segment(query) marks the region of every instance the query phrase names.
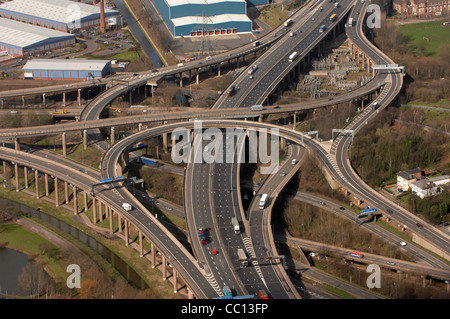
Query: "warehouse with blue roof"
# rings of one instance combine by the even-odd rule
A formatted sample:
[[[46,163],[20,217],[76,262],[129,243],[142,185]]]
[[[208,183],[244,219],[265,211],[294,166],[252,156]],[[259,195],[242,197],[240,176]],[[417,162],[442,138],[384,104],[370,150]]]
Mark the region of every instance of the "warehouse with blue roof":
[[[212,35],[221,35],[241,33],[248,33],[252,31],[252,22],[247,15],[247,4],[245,0],[153,0],[152,2],[159,14],[174,37],[189,36]]]

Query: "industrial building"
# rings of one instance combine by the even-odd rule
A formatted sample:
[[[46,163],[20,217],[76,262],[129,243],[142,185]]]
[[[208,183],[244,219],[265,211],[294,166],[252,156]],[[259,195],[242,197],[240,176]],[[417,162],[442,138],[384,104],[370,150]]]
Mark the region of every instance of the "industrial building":
[[[31,56],[37,54],[41,54],[45,52],[70,46],[75,43],[75,35],[41,27],[3,18],[0,18],[0,51],[6,51],[8,55],[15,57],[22,57]]]
[[[247,4],[245,0],[152,0],[153,4],[167,26],[168,30],[172,33],[174,37],[189,36],[212,35],[220,35],[249,32],[252,32],[252,22],[246,14]]]
[[[73,59],[32,59],[26,63],[22,69],[24,79],[47,80],[69,80],[80,81],[96,79],[100,79],[110,74],[111,70],[111,60],[95,60]]]
[[[93,27],[100,26],[100,8],[101,7],[67,0],[14,0],[0,5],[0,17],[11,19],[60,31],[67,32],[79,29],[85,29]],[[120,26],[124,23],[122,22],[119,11],[105,8],[104,12],[107,25],[116,25]]]

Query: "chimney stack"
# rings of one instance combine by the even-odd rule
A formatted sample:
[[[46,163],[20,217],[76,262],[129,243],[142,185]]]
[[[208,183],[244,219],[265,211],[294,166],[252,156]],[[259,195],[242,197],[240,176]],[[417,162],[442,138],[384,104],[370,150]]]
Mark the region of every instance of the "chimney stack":
[[[104,2],[104,0],[101,0],[100,3],[100,29],[101,33],[106,33],[105,22]]]

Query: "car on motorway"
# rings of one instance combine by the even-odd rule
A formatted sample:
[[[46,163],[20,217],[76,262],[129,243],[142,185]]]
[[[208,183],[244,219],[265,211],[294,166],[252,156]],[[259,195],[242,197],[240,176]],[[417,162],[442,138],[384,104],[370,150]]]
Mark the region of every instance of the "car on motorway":
[[[282,173],[281,174],[282,177],[286,176],[286,172],[284,172]]]
[[[393,210],[389,209],[387,209],[387,211],[389,214],[393,214],[395,212]]]
[[[416,223],[416,226],[420,229],[424,228],[423,227],[423,225],[419,223]]]
[[[400,243],[401,246],[406,246],[407,244],[407,243],[403,241],[401,242]]]
[[[291,164],[296,164],[296,159],[292,159]]]
[[[345,208],[341,206],[339,209],[343,211],[345,210]]]
[[[322,201],[320,201],[320,204],[324,206],[326,205],[326,203]]]
[[[396,265],[395,262],[391,261],[389,261],[386,263],[393,266]]]

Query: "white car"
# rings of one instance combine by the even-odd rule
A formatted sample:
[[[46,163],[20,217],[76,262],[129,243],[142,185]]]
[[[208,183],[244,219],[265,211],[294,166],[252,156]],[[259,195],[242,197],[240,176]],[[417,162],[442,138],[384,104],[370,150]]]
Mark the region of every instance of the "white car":
[[[407,244],[407,243],[403,241],[401,242],[400,243],[401,246],[406,246]]]

